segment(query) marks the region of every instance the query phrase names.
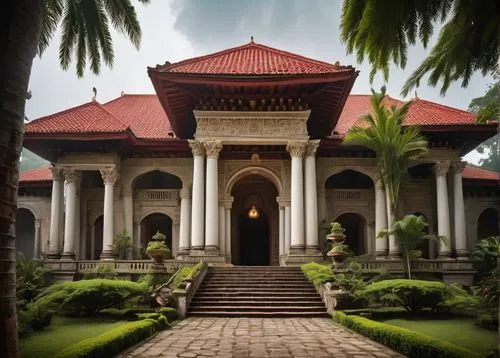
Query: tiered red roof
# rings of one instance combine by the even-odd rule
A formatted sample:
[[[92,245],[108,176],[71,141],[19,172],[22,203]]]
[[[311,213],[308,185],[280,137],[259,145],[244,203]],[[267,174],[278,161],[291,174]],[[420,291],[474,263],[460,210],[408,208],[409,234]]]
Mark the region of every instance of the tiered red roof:
[[[40,168],[32,169],[27,171],[21,172],[19,176],[19,182],[22,183],[29,183],[48,182],[52,181],[52,173],[50,168],[48,167],[42,167]]]
[[[478,167],[470,165],[468,165],[468,166],[464,168],[463,174],[463,178],[465,179],[486,180],[492,180],[499,181],[500,183],[500,173],[495,172]]]
[[[252,41],[250,43],[208,55],[194,58],[172,64],[167,64],[158,69],[161,72],[165,72],[189,74],[224,75],[237,75],[241,76],[264,75],[312,75],[337,73],[347,68],[316,60],[256,43]]]

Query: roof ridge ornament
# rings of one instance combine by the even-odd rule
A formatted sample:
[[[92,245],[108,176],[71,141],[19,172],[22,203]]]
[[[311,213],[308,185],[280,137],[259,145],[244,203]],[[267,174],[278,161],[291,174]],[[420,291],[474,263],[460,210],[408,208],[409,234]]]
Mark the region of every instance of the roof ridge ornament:
[[[250,38],[250,43],[254,43],[254,37],[253,34]]]

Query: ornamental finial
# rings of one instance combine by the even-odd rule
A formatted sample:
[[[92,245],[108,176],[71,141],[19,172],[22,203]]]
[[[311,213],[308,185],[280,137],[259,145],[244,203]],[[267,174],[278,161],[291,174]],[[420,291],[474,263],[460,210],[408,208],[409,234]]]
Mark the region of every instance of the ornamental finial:
[[[253,43],[254,42],[254,38],[253,34],[250,38],[250,42]]]

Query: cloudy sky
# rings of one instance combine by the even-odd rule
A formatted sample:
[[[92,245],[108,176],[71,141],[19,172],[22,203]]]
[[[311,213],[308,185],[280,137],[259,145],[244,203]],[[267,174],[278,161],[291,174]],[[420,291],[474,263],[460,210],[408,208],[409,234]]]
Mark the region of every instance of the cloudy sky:
[[[104,67],[99,77],[87,72],[82,79],[77,78],[73,64],[68,71],[61,70],[58,59],[59,33],[55,36],[52,44],[43,56],[34,60],[30,84],[32,98],[27,102],[26,115],[32,120],[91,100],[93,86],[98,90],[98,101],[105,102],[119,96],[122,90],[126,93],[154,93],[153,87],[147,75],[146,67],[167,61],[174,62],[244,44],[253,36],[256,42],[332,63],[338,60],[343,64],[351,64],[361,71],[351,93],[369,93],[371,87],[368,80],[369,67],[367,63],[357,64],[354,56],[346,54],[344,45],[340,42],[339,29],[341,0],[259,0],[245,1],[223,0],[153,0],[151,4],[144,6],[137,2],[136,7],[143,34],[141,47],[138,52],[121,34],[114,33],[115,62],[112,70]],[[454,84],[448,91],[445,97],[440,96],[439,89],[423,85],[417,91],[419,97],[466,110],[471,99],[482,95],[493,79],[476,74],[466,89],[460,87],[459,83]],[[404,81],[425,57],[429,50],[424,50],[420,45],[409,49],[407,69],[403,70],[392,67],[387,87],[389,95],[398,98]],[[372,87],[379,89],[383,82],[377,77]]]

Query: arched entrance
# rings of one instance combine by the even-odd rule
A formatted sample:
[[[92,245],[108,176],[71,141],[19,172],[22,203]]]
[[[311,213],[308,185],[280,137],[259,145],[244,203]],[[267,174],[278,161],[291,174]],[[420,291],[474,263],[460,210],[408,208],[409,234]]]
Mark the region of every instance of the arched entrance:
[[[35,231],[35,217],[31,211],[27,209],[23,208],[19,208],[16,213],[16,237],[15,244],[17,252],[21,252],[25,257],[30,259],[34,257]]]
[[[335,221],[340,223],[345,229],[346,240],[345,243],[349,245],[349,248],[353,251],[354,255],[361,255],[367,253],[366,244],[366,220],[360,214],[354,213],[345,213],[337,217]]]
[[[477,223],[477,239],[480,240],[492,236],[499,236],[499,218],[498,211],[493,208],[488,208],[481,213],[478,218]]]
[[[262,175],[256,174],[250,174],[238,180],[233,187],[231,193],[234,199],[232,208],[231,249],[231,262],[236,265],[279,265],[279,243],[278,206],[276,199],[278,192],[274,184]]]
[[[148,242],[151,240],[152,236],[159,232],[167,236],[165,242],[172,251],[172,219],[167,215],[160,213],[153,213],[146,216],[141,222],[141,243],[142,247],[147,247]]]

